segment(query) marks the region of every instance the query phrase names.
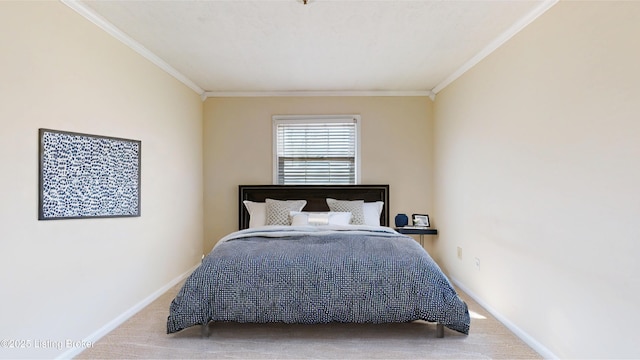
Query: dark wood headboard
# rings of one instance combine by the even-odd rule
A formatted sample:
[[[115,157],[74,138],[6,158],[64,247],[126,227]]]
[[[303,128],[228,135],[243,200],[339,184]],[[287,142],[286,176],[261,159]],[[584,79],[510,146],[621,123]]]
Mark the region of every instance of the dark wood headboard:
[[[340,200],[363,200],[366,202],[383,201],[384,205],[380,219],[381,226],[388,226],[389,222],[389,185],[239,185],[239,229],[245,229],[249,227],[249,214],[242,202],[246,200],[257,202],[263,202],[268,198],[278,200],[307,200],[307,204],[303,210],[306,211],[330,211],[326,203],[326,198],[332,198]]]

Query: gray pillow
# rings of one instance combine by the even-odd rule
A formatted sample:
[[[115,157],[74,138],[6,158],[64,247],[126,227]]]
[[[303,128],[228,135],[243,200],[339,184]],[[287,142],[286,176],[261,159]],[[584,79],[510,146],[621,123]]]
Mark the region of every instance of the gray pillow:
[[[285,200],[287,201],[269,199],[265,199],[266,207],[266,225],[290,225],[290,220],[289,216],[291,211],[301,211],[308,202],[305,200]]]
[[[362,200],[338,200],[330,198],[327,198],[326,201],[329,207],[330,211],[335,212],[350,212],[352,215],[351,220],[351,224],[356,225],[365,225],[364,216],[364,201]]]

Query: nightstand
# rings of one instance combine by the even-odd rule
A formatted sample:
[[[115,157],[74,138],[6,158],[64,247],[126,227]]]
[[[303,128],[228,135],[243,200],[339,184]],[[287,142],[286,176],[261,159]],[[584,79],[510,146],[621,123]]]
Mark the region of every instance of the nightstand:
[[[406,227],[401,227],[399,228],[395,228],[396,231],[402,234],[411,235],[419,235],[420,239],[420,242],[421,246],[424,246],[423,240],[423,236],[426,235],[437,235],[437,229],[429,228]]]

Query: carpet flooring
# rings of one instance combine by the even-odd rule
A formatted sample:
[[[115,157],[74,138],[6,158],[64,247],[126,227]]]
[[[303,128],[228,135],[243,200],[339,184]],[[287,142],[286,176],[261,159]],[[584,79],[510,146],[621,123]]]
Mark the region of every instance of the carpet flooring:
[[[460,296],[468,304],[472,317],[470,335],[464,335],[445,328],[445,338],[436,338],[436,324],[419,321],[397,324],[342,324],[338,323],[315,325],[214,323],[210,324],[210,336],[202,339],[200,326],[187,329],[176,334],[166,335],[166,323],[169,305],[181,287],[180,283],[114,330],[106,335],[89,348],[78,355],[76,359],[540,359],[541,357],[463,292],[458,290]]]

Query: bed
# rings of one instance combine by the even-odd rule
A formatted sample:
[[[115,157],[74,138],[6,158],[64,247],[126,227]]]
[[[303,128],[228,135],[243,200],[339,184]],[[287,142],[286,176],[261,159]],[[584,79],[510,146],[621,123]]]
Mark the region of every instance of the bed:
[[[444,336],[444,327],[465,334],[469,332],[470,319],[467,306],[458,296],[451,283],[425,250],[412,238],[398,233],[389,227],[389,185],[239,185],[239,230],[220,239],[198,268],[189,276],[171,304],[167,324],[167,333],[175,333],[187,328],[200,325],[204,335],[208,335],[210,322],[271,323],[293,323],[312,324],[338,322],[345,323],[393,323],[420,320],[435,324],[437,337]]]

